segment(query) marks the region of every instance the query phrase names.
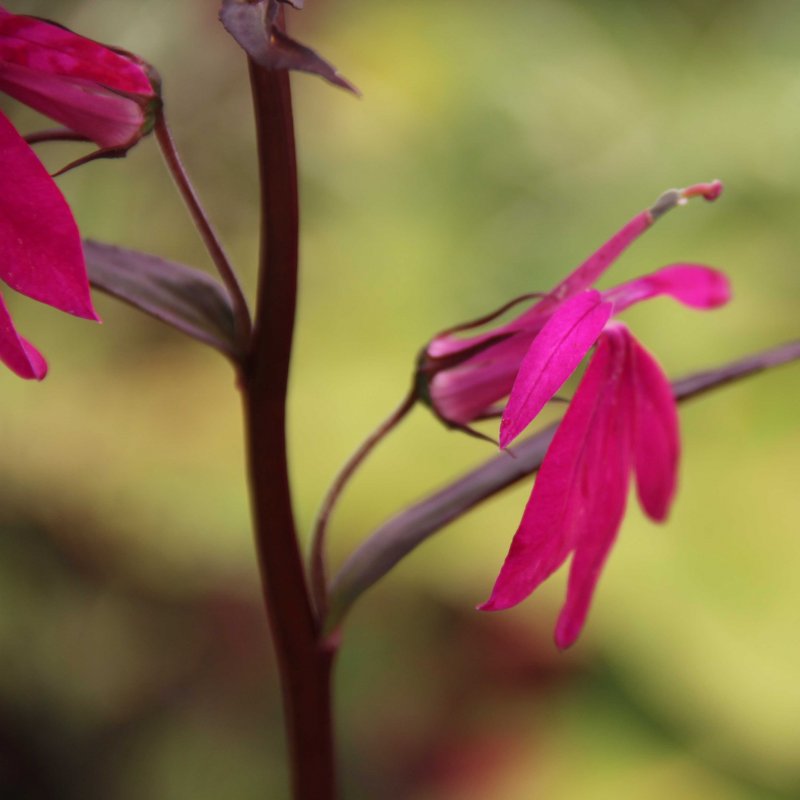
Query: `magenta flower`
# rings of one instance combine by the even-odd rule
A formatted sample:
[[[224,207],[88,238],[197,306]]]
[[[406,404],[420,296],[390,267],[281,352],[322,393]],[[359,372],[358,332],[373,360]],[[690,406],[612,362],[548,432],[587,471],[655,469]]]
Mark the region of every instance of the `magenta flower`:
[[[722,186],[717,182],[667,192],[653,208],[636,217],[538,303],[511,322],[479,336],[459,340],[447,331],[428,346],[420,372],[429,371],[428,397],[438,414],[457,428],[489,414],[504,396],[511,393],[502,415],[499,446],[506,448],[528,425],[572,374],[595,343],[597,348],[544,459],[525,511],[489,600],[479,608],[496,611],[518,604],[573,554],[566,602],[556,628],[556,643],[561,649],[573,644],[582,629],[602,567],[615,540],[624,513],[630,474],[635,472],[640,502],[646,513],[657,522],[665,520],[676,489],[680,447],[677,412],[669,381],[657,363],[624,326],[611,317],[636,303],[664,294],[695,309],[711,309],[726,303],[731,293],[724,274],[701,265],[675,264],[601,293],[590,287],[627,246],[669,208],[695,195],[716,199]]]
[[[158,98],[145,66],[135,57],[115,51],[44,20],[9,13],[0,7],[0,90],[66,126],[72,132],[97,144],[103,152],[123,153],[150,129]],[[0,114],[0,276],[10,287],[34,299],[71,314],[88,319],[98,319],[91,302],[79,231],[64,197],[36,155],[4,115]],[[0,359],[20,377],[42,379],[47,372],[47,363],[35,347],[17,333],[6,306],[0,296]]]
[[[698,195],[712,201],[719,196],[722,186],[716,181],[708,184],[699,184],[686,189],[666,191],[653,207],[638,214],[550,292],[539,296],[539,301],[512,321],[477,336],[462,338],[455,334],[490,322],[516,304],[532,297],[527,295],[476,321],[445,331],[430,342],[420,359],[418,383],[422,397],[441,420],[450,426],[463,429],[472,422],[490,416],[498,416],[503,407],[496,405],[509,394],[516,378],[521,362],[534,340],[555,310],[568,299],[592,286],[629,246],[657,220],[670,209]]]

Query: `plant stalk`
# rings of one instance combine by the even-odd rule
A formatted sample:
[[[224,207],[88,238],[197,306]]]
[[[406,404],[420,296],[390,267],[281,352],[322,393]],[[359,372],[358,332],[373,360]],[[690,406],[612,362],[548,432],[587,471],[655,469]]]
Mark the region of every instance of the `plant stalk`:
[[[298,542],[292,508],[286,446],[286,401],[295,312],[297,287],[299,214],[295,148],[289,75],[286,71],[268,71],[251,62],[250,71],[256,122],[261,192],[261,246],[257,311],[250,352],[242,377],[249,469],[257,550],[266,606],[281,682],[294,800],[332,800],[336,797],[331,680],[335,649],[333,644],[321,645]]]

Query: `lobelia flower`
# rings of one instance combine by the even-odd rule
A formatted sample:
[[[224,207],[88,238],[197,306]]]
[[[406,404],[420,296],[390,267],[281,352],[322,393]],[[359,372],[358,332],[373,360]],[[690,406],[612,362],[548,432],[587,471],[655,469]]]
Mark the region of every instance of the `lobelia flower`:
[[[711,201],[721,194],[722,184],[716,181],[665,192],[652,207],[636,215],[584,262],[548,293],[539,295],[525,295],[505,305],[493,313],[472,322],[442,332],[432,340],[420,356],[417,375],[417,382],[420,398],[429,405],[438,418],[450,427],[469,430],[468,426],[471,422],[500,414],[497,403],[508,395],[516,377],[521,361],[534,339],[557,307],[572,296],[592,286],[629,246],[669,210],[699,195]],[[540,298],[536,304],[508,323],[476,336],[461,338],[454,334],[489,323],[516,305],[534,297]]]
[[[441,418],[459,428],[492,412],[497,401],[510,393],[500,426],[500,446],[506,448],[528,425],[565,382],[596,343],[597,348],[542,463],[523,516],[489,600],[478,608],[497,611],[518,604],[573,554],[566,601],[555,629],[556,644],[563,649],[574,642],[583,626],[602,567],[615,540],[624,513],[630,475],[635,472],[640,503],[649,517],[659,522],[665,519],[675,492],[680,447],[677,412],[670,384],[659,365],[623,324],[611,317],[636,303],[664,294],[696,310],[719,307],[730,299],[729,283],[721,272],[699,265],[677,263],[604,292],[589,288],[627,246],[669,208],[698,195],[714,200],[722,190],[720,182],[666,192],[654,207],[636,217],[551,292],[515,320],[482,335],[460,340],[447,331],[429,345],[421,365],[429,367],[428,400]]]
[[[44,20],[11,13],[0,7],[0,90],[62,124],[78,138],[95,142],[101,150],[96,155],[122,155],[151,129],[160,99],[149,68],[134,56],[114,50]],[[98,320],[92,305],[79,231],[63,195],[27,142],[0,112],[0,278],[12,288],[32,298],[79,317]],[[37,349],[17,333],[5,303],[0,296],[0,360],[20,377],[43,379],[48,365]]]

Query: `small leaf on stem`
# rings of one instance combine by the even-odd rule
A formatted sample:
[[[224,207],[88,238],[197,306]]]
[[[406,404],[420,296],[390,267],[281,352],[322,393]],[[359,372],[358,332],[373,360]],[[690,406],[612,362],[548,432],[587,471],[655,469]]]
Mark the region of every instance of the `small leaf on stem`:
[[[189,336],[213,347],[237,363],[241,356],[237,348],[233,309],[226,291],[218,282],[202,271],[179,263],[141,252],[84,239],[84,251],[90,282],[94,287],[147,313]]]
[[[334,85],[360,96],[360,91],[337,71],[335,67],[313,50],[291,38],[275,24],[280,0],[258,0],[251,2],[244,0],[224,0],[219,16],[225,28],[254,62],[265,68],[273,70],[296,70],[318,75]],[[299,9],[303,4],[298,0],[292,0],[289,4]]]

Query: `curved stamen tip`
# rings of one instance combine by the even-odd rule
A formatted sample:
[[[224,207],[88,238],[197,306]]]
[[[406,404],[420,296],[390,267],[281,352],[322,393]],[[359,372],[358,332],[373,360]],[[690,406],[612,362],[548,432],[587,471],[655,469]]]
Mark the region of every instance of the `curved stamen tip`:
[[[723,190],[723,183],[719,180],[714,180],[707,183],[701,183],[693,185],[684,189],[680,193],[683,199],[688,199],[692,197],[701,196],[708,201],[716,200],[721,194]]]
[[[719,180],[714,180],[710,182],[695,184],[683,189],[671,189],[663,193],[649,210],[651,217],[654,221],[673,208],[679,205],[685,205],[690,198],[700,196],[709,201],[713,201],[719,197],[723,189],[723,183]]]

